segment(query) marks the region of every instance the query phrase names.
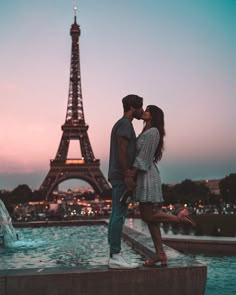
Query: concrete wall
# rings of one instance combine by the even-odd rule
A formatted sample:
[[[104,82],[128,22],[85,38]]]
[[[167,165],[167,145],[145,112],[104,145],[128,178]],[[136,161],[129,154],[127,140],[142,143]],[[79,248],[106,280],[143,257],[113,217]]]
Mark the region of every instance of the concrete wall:
[[[51,269],[45,270],[39,273],[38,270],[14,270],[8,271],[5,275],[1,274],[0,281],[0,295],[73,295],[77,294],[90,295],[150,295],[154,294],[173,295],[188,295],[192,294],[197,295],[204,294],[206,275],[206,268],[202,266],[196,269],[196,267],[166,268],[157,267],[153,268],[146,268],[142,267],[135,270],[108,270],[106,266],[102,266],[94,269],[80,269],[76,268],[64,269]]]

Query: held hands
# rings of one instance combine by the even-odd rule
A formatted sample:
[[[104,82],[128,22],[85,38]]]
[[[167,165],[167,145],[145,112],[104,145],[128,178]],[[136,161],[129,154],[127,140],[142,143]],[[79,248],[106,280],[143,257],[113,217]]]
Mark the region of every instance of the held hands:
[[[124,180],[127,186],[128,190],[132,191],[134,190],[136,186],[135,179],[136,173],[136,169],[134,168],[130,169],[127,169],[125,173],[125,178]]]
[[[136,184],[133,177],[127,176],[126,176],[124,180],[127,187],[129,191],[133,191],[135,188]]]

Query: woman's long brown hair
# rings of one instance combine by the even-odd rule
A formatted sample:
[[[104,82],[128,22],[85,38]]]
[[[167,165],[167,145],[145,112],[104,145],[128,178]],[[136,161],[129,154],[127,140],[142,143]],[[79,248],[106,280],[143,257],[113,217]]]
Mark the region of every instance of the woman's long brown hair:
[[[164,122],[164,114],[162,110],[158,107],[154,105],[147,106],[152,118],[151,121],[151,125],[152,127],[156,127],[158,129],[160,136],[160,138],[158,146],[156,150],[154,158],[155,162],[157,162],[161,160],[163,154],[164,148],[164,136],[166,135],[165,131]]]

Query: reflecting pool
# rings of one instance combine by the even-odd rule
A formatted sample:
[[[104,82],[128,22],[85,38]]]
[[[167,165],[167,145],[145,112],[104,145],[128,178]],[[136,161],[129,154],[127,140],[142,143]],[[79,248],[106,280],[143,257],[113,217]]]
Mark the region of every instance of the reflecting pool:
[[[207,265],[207,281],[205,295],[231,295],[236,294],[236,256],[220,256],[198,255],[192,256],[198,261],[203,264]]]
[[[103,265],[107,265],[109,254],[109,249],[107,239],[107,225],[96,225],[88,226],[66,226],[30,228],[18,228],[17,232],[19,236],[19,241],[14,242],[7,247],[0,247],[0,269],[42,268],[68,266]],[[122,242],[122,251],[123,255],[128,257],[132,261],[139,261],[143,258],[129,246],[124,242]]]
[[[207,283],[205,293],[204,295],[231,295],[236,294],[236,256],[221,256],[199,255],[188,254],[184,253],[187,255],[194,258],[201,263],[207,266]],[[126,220],[126,225],[149,236],[150,236],[148,229],[145,223],[140,219],[133,219],[131,218]],[[181,235],[174,235],[172,234],[166,235],[163,230],[161,230],[164,237],[177,237],[181,238]],[[226,240],[236,240],[236,238],[228,238],[227,236]],[[191,236],[191,238],[198,239],[203,237],[196,237]],[[208,237],[208,241],[209,240],[214,238]],[[224,238],[217,238],[222,240]],[[206,236],[203,238],[206,239]]]
[[[7,247],[0,247],[0,270],[8,269],[39,268],[75,266],[89,266],[106,265],[109,254],[109,249],[107,241],[107,225],[84,225],[82,226],[60,226],[32,228],[17,228],[20,240],[14,242]],[[207,265],[207,282],[205,295],[231,295],[236,294],[236,282],[235,278],[236,270],[236,256],[220,256],[200,255],[186,254],[203,264]],[[122,254],[132,260],[142,264],[142,257],[123,241],[122,243]],[[146,224],[139,219],[126,219],[126,225],[147,235],[149,234]]]

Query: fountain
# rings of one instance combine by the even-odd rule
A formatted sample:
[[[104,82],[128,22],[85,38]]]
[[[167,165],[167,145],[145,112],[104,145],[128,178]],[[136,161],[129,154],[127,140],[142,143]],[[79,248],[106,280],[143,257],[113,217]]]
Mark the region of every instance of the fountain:
[[[133,270],[109,270],[107,266],[107,259],[109,255],[108,243],[106,238],[108,229],[106,220],[86,220],[86,224],[83,220],[73,221],[66,223],[61,221],[57,222],[28,223],[24,226],[18,224],[21,240],[16,242],[17,236],[11,223],[11,219],[2,201],[0,199],[0,221],[6,247],[0,247],[0,295],[8,295],[21,294],[28,295],[35,293],[47,295],[53,293],[68,294],[68,290],[71,295],[81,293],[86,295],[97,294],[109,295],[114,294],[128,294],[133,293],[142,294],[148,290],[148,294],[153,294],[157,286],[163,295],[168,289],[168,294],[191,294],[192,289],[196,295],[203,295],[206,283],[206,267],[192,259],[166,246],[169,259],[169,266],[165,269],[158,267],[148,269],[142,266],[142,255],[152,256],[154,252],[151,238],[124,226],[122,245],[123,254],[131,259],[139,260],[140,268]],[[169,283],[170,279],[174,278],[171,287]],[[156,281],[161,281],[163,286],[158,285]]]
[[[0,198],[0,223],[1,231],[2,235],[0,235],[2,242],[3,245],[9,245],[9,244],[18,240],[16,232],[12,224],[10,215],[9,214],[2,200]]]

